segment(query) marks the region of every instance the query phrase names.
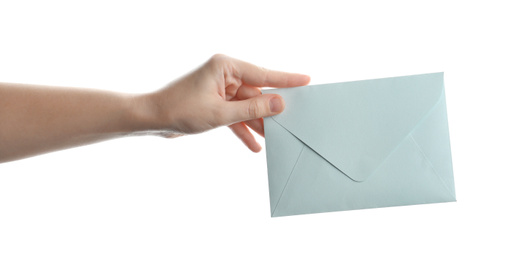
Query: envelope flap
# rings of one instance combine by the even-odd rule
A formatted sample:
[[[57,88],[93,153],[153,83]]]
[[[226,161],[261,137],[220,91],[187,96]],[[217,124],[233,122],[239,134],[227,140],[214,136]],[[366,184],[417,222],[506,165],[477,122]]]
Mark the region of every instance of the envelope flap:
[[[306,86],[288,89],[269,89],[262,92],[279,94],[284,98],[286,105],[284,112],[272,118],[304,143],[350,178],[358,182],[366,180],[433,107],[437,103],[443,92],[443,73],[433,73],[418,75],[318,85]]]

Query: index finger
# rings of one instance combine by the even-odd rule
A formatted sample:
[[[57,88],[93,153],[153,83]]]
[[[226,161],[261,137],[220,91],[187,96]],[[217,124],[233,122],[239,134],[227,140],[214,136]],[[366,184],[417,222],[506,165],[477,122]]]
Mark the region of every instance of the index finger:
[[[250,63],[235,59],[232,60],[235,76],[239,77],[245,84],[258,87],[266,87],[284,88],[300,86],[307,85],[310,81],[310,77],[307,75],[295,73],[284,72],[272,70],[257,66]]]

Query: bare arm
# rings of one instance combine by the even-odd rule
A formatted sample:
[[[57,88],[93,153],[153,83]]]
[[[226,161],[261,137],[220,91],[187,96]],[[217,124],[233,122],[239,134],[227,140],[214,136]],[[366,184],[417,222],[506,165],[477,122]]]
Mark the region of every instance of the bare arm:
[[[48,152],[87,144],[133,134],[154,134],[170,137],[203,132],[222,125],[229,125],[235,134],[253,151],[258,152],[260,147],[247,128],[250,128],[263,136],[263,117],[280,113],[284,107],[283,100],[277,95],[262,95],[259,88],[264,86],[279,87],[293,87],[307,84],[310,78],[304,75],[267,70],[223,55],[215,55],[205,64],[193,72],[155,92],[137,95],[87,89],[26,85],[22,84],[0,83],[0,163]]]
[[[98,90],[42,86],[20,84],[0,83],[0,162],[14,160],[38,154],[118,137],[140,130],[145,127],[144,123],[137,113],[137,96]]]

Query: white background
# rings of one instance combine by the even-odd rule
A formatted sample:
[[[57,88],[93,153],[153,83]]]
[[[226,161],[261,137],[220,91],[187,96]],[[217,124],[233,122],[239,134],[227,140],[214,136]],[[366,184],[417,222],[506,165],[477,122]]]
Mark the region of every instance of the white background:
[[[253,154],[225,127],[202,134],[170,140],[153,137],[131,137],[44,155],[0,165],[0,259],[194,259],[199,258],[244,259],[455,259],[473,257],[480,259],[516,259],[517,139],[517,94],[516,8],[508,1],[343,1],[339,3],[324,1],[262,1],[239,1],[121,1],[0,1],[0,81],[96,88],[127,92],[144,92],[156,89],[200,65],[214,53],[222,53],[269,68],[310,74],[314,84],[444,71],[452,150],[458,203],[450,203],[270,218],[265,152]]]

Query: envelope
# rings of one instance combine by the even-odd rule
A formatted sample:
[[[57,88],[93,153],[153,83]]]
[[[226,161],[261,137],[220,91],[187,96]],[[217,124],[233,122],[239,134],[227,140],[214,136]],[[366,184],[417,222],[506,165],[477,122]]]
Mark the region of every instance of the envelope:
[[[272,217],[325,212],[456,201],[443,79],[443,73],[426,74],[299,87],[286,89],[269,89],[262,92],[279,94],[285,99],[286,108],[281,114],[264,119],[270,202]]]

